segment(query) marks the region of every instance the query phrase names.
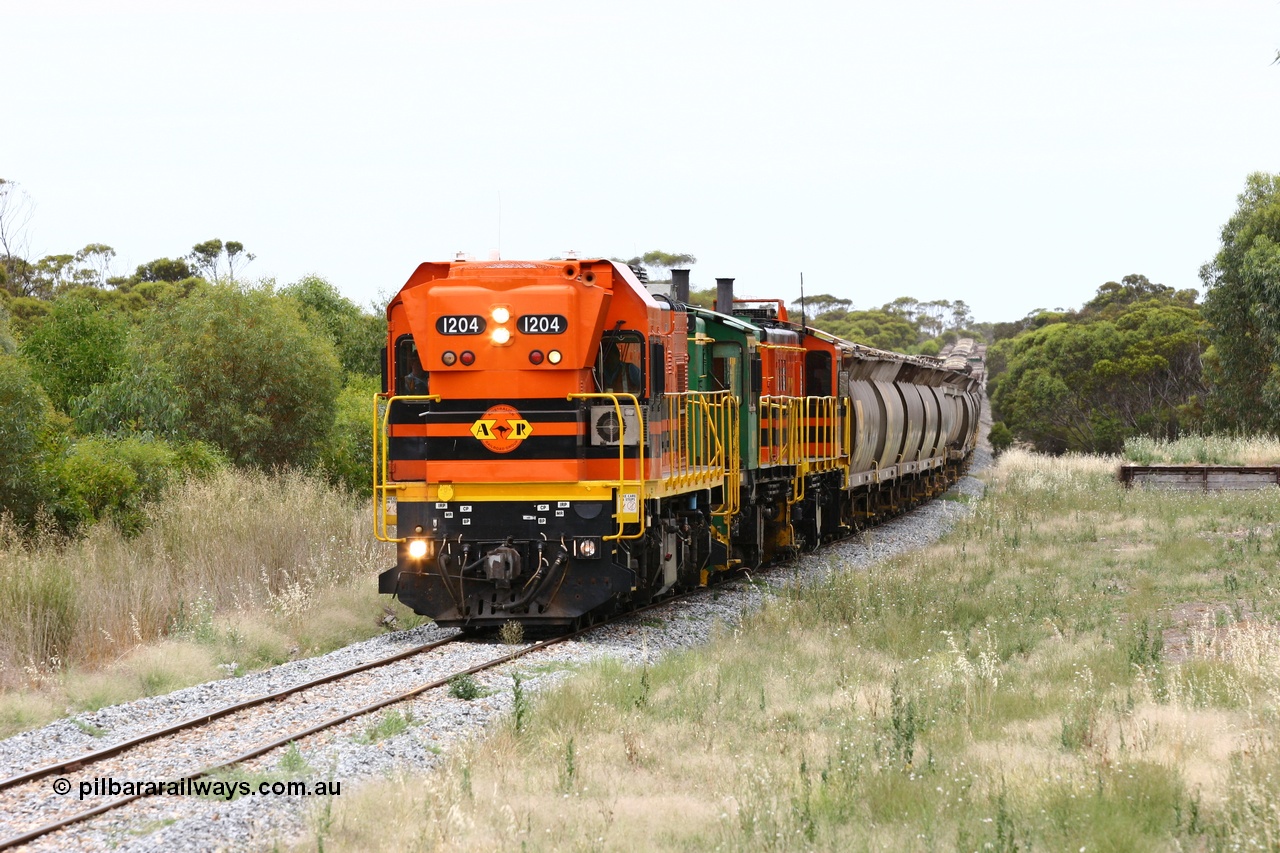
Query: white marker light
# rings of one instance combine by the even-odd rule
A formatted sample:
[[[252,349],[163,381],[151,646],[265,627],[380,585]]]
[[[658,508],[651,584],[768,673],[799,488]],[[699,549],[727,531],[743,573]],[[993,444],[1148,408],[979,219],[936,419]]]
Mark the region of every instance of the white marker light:
[[[557,350],[551,350],[547,356],[547,360],[552,364],[559,364],[562,359],[561,353]]]

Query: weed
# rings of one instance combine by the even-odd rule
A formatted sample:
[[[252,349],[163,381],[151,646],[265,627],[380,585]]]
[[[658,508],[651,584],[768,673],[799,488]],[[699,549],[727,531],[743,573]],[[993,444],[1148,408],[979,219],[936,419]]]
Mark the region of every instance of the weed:
[[[1016,853],[1023,848],[1018,844],[1017,833],[1013,818],[1008,806],[1006,791],[1002,783],[1001,789],[995,801],[996,811],[994,818],[995,838],[995,844],[986,848],[994,850],[998,853]]]
[[[324,799],[323,804],[315,816],[315,825],[316,847],[317,853],[324,853],[326,840],[332,832],[334,820],[333,809],[333,794],[327,794]],[[328,781],[332,784],[332,772]]]
[[[802,757],[799,768],[800,793],[792,798],[792,812],[794,817],[799,824],[801,834],[810,845],[816,841],[817,833],[817,826],[813,812],[811,793],[812,786],[806,762]]]
[[[1074,706],[1067,714],[1062,717],[1059,741],[1062,747],[1069,752],[1080,752],[1092,746],[1094,742],[1094,731],[1097,721],[1096,713],[1092,706]]]
[[[170,674],[176,667],[157,664],[151,673],[134,673],[121,664],[142,650],[188,644],[209,649],[215,662],[239,663],[236,673],[288,659],[285,649],[320,652],[380,633],[372,614],[382,608],[375,592],[348,592],[367,588],[367,574],[385,559],[386,547],[373,541],[364,505],[319,477],[298,472],[265,473],[227,468],[207,478],[176,484],[146,511],[146,524],[129,536],[107,521],[87,528],[74,539],[10,536],[0,521],[0,610],[12,616],[0,625],[0,687],[9,692],[30,688],[36,680],[57,709],[98,704],[98,699],[84,696],[83,684],[101,670],[115,683],[106,691],[112,703],[166,691],[215,676],[203,672]],[[280,604],[298,599],[300,590],[307,592],[306,612]],[[300,521],[283,532],[276,523],[277,512]],[[60,679],[48,679],[54,658],[60,662]]]
[[[301,752],[296,742],[290,742],[281,757],[278,766],[282,772],[296,776],[300,776],[311,771],[311,767]]]
[[[146,821],[134,829],[129,829],[129,834],[138,837],[144,837],[149,836],[162,829],[177,823],[177,818],[163,818],[159,819]]]
[[[647,663],[642,668],[639,683],[640,690],[634,700],[634,705],[637,709],[642,708],[647,705],[649,698],[650,686],[649,669]]]
[[[76,717],[71,717],[70,721],[83,732],[93,737],[98,738],[106,735],[106,729],[100,727],[87,722]]]
[[[171,621],[168,632],[170,636],[189,638],[201,644],[211,644],[217,641],[217,634],[213,621],[215,607],[214,602],[202,592],[190,605],[185,599],[178,602],[178,611]]]
[[[512,620],[504,623],[499,630],[499,638],[502,643],[506,645],[518,645],[524,642],[524,631],[523,624]]]
[[[575,749],[575,741],[572,736],[566,741],[564,760],[559,776],[558,790],[563,794],[568,794],[572,792],[577,773]]]
[[[622,738],[624,754],[628,763],[634,767],[640,766],[643,762],[643,748],[634,731],[625,728],[622,733]]]
[[[364,744],[372,744],[398,735],[406,731],[417,723],[411,712],[389,711],[380,716],[377,720],[369,723],[363,733],[355,738],[356,742]]]
[[[1137,667],[1158,666],[1161,660],[1163,649],[1163,631],[1157,627],[1153,629],[1149,621],[1145,619],[1133,629],[1126,645],[1126,652],[1129,663]]]
[[[529,712],[529,701],[523,687],[521,676],[517,673],[513,673],[513,716],[516,733],[521,733],[524,729]]]
[[[471,701],[482,696],[482,690],[473,675],[464,673],[455,676],[448,681],[448,692],[451,697],[466,701]]]
[[[916,704],[914,699],[904,697],[901,691],[899,681],[895,678],[891,687],[891,703],[890,707],[893,744],[892,756],[904,766],[908,767],[912,764],[918,727]]]

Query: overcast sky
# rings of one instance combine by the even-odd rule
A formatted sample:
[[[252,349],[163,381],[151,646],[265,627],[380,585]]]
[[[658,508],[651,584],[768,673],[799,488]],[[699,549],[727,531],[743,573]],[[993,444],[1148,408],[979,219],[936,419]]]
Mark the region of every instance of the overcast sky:
[[[396,291],[420,261],[474,257],[631,256],[652,249],[696,254],[695,287],[734,275],[740,295],[795,298],[802,271],[807,294],[830,293],[871,308],[899,296],[967,301],[979,320],[1015,319],[1038,307],[1079,307],[1103,283],[1134,272],[1175,287],[1199,287],[1198,269],[1213,253],[1248,172],[1280,169],[1280,3],[1275,0],[1150,0],[837,2],[428,2],[81,2],[0,0],[4,78],[0,177],[18,182],[36,205],[27,232],[31,258],[106,242],[118,251],[116,273],[213,237],[241,240],[258,258],[245,272],[287,283],[316,272],[361,304]]]

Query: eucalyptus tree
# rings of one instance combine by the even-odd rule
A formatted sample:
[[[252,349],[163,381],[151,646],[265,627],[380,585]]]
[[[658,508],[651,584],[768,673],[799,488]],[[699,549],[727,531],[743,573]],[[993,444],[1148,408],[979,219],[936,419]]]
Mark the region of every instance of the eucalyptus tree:
[[[1213,346],[1205,361],[1215,390],[1210,407],[1211,420],[1220,428],[1280,433],[1280,175],[1259,172],[1248,175],[1244,191],[1239,195],[1237,210],[1221,230],[1221,247],[1213,259],[1200,270],[1206,289],[1204,309]]]

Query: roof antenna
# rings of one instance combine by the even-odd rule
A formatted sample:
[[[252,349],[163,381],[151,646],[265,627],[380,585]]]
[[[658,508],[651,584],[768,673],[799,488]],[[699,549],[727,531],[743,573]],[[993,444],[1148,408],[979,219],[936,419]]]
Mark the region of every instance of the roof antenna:
[[[497,250],[498,260],[501,260],[501,245],[502,223],[502,210],[501,193],[499,189],[498,194],[498,220],[497,243]]]
[[[804,284],[803,271],[800,274],[800,293],[801,315],[801,326],[803,331],[807,327],[805,297],[804,294]]]

